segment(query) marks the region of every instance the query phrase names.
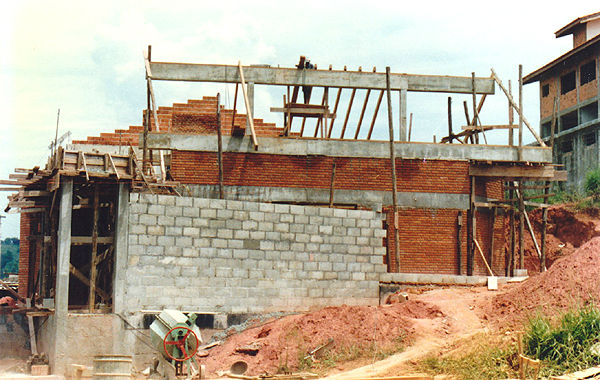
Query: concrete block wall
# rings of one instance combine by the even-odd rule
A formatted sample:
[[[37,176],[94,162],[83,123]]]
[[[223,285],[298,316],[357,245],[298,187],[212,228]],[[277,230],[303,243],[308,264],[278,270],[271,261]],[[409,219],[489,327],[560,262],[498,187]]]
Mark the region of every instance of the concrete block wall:
[[[131,313],[141,310],[159,310],[165,308],[205,312],[240,313],[257,313],[275,311],[304,311],[323,306],[347,304],[351,305],[378,304],[379,275],[385,273],[383,237],[387,234],[383,228],[382,215],[375,212],[303,206],[143,194],[130,194],[128,260],[126,279],[125,311]]]

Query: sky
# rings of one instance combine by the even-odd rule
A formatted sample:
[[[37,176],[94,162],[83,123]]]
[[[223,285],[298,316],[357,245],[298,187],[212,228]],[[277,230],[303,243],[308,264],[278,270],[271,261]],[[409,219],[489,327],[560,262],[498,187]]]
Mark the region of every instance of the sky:
[[[58,123],[58,136],[71,132],[71,138],[76,140],[142,123],[142,111],[147,104],[143,51],[152,44],[152,61],[227,64],[266,64],[293,68],[302,54],[322,68],[341,68],[384,71],[387,65],[395,73],[467,76],[488,77],[492,67],[506,84],[511,79],[515,92],[519,64],[523,64],[524,76],[573,48],[571,36],[555,39],[554,32],[578,17],[600,11],[596,1],[576,1],[565,7],[541,7],[538,1],[477,2],[473,1],[384,2],[346,1],[174,1],[136,0],[70,1],[22,0],[3,4],[0,22],[0,178],[6,180],[15,169],[45,165]],[[412,93],[408,94],[408,112],[413,114],[412,140],[428,142],[442,138],[447,130],[447,94]],[[233,107],[233,89],[232,85],[171,82],[155,82],[157,105],[164,106],[221,93],[226,106]],[[281,106],[283,92],[257,85],[255,116],[281,124],[281,117],[270,113],[268,107]],[[487,99],[480,116],[483,124],[507,124],[507,100],[497,86],[495,95]],[[536,129],[539,124],[539,87],[534,83],[524,87],[524,108],[526,117]],[[19,214],[9,214],[1,223],[0,237],[19,237]],[[463,100],[472,101],[470,96],[453,95],[454,126],[464,125]],[[381,140],[387,139],[387,125],[380,121],[374,135]],[[505,134],[489,135],[489,143],[506,144]],[[8,192],[0,193],[0,215],[5,215]],[[526,143],[534,138],[526,133]]]

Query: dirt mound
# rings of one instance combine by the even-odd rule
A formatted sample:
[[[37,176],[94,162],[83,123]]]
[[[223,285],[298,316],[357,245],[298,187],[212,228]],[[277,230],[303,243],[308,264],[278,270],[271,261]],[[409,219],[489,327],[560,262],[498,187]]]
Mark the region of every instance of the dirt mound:
[[[505,292],[494,297],[486,312],[489,318],[505,324],[518,325],[527,317],[539,312],[547,315],[551,315],[574,306],[586,304],[591,300],[596,302],[600,301],[600,244],[600,237],[595,237],[568,256],[558,260],[545,272],[511,288]]]
[[[282,370],[297,371],[300,361],[312,350],[328,342],[331,337],[334,343],[328,348],[334,353],[344,350],[371,347],[375,340],[379,349],[410,338],[414,332],[412,320],[444,316],[439,308],[420,301],[412,300],[399,304],[380,306],[351,306],[329,307],[312,313],[288,316],[273,320],[230,337],[221,345],[209,350],[209,356],[201,360],[209,374],[214,374],[218,371],[228,370],[234,362],[242,360],[248,363],[247,375],[255,375],[265,373],[272,374]]]
[[[553,206],[548,209],[548,216],[546,246],[546,267],[549,268],[557,260],[571,254],[580,246],[595,237],[600,235],[600,220],[596,217],[589,215],[585,212],[572,210],[564,206]],[[530,275],[535,275],[540,273],[539,266],[540,262],[532,239],[526,227],[524,239],[524,251],[525,253],[524,264]],[[541,245],[542,223],[542,209],[537,209],[532,211],[528,214],[538,242]],[[505,251],[508,257],[510,240],[507,237],[505,245]],[[506,236],[509,236],[509,221],[506,217],[505,222]],[[518,254],[518,235],[516,238],[516,251]]]

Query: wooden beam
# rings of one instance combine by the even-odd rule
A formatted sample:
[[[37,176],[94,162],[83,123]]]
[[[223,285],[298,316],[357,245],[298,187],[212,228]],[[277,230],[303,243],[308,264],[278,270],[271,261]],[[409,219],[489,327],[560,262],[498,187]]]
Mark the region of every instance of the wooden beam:
[[[483,131],[502,129],[516,129],[519,127],[516,125],[483,125],[481,126],[461,126],[462,131],[463,130],[474,131],[478,131],[485,130]]]
[[[152,102],[152,110],[153,116],[155,123],[156,131],[160,131],[160,127],[157,112],[157,106],[152,83],[151,79],[152,77],[151,63],[147,54],[145,52],[145,61],[147,81],[148,87],[150,94]],[[166,169],[162,150],[159,150],[160,163],[161,173],[161,178],[163,181],[166,180]]]
[[[97,272],[98,274],[97,265],[97,253],[98,243],[99,203],[99,185],[95,183],[94,188],[93,214],[92,243],[90,277],[89,308],[89,312],[93,312],[95,308],[96,292]]]
[[[371,138],[374,127],[378,114],[379,109],[385,92],[383,89],[380,93],[374,112],[372,120],[367,137],[367,140],[370,140]]]
[[[350,98],[348,107],[344,122],[341,133],[340,138],[341,139],[345,138],[344,137],[347,125],[351,111],[356,92],[356,89],[352,89],[351,97]]]
[[[6,289],[10,294],[21,302],[24,303],[27,301],[16,292],[10,288],[7,284],[0,279],[0,285]]]
[[[239,76],[243,92],[246,109],[247,114],[250,126],[252,136],[251,137],[254,145],[254,149],[257,150],[258,148],[258,144],[255,130],[254,126],[252,110],[250,106],[250,103],[247,92],[246,87],[244,75],[244,70],[240,60],[238,63]],[[251,81],[255,83],[257,82]]]
[[[529,177],[552,178],[555,176],[555,170],[553,166],[527,166],[521,165],[517,166],[497,165],[475,165],[469,167],[469,175],[475,176],[492,177]]]
[[[71,244],[74,245],[82,245],[93,244],[92,237],[90,236],[72,236],[71,239]],[[100,236],[96,239],[97,244],[113,244],[114,240],[112,236],[108,236],[104,237]]]
[[[474,243],[477,249],[481,256],[482,260],[483,260],[486,267],[491,276],[495,276],[490,267],[477,240],[474,237],[473,239]]]
[[[247,66],[243,68],[247,81],[257,84],[288,86],[324,86],[328,87],[385,90],[386,86],[385,74],[369,72],[324,70],[299,70],[295,68],[284,68],[265,66]],[[150,62],[151,74],[150,79],[155,80],[230,83],[240,82],[240,76],[238,67],[231,65],[222,65]],[[462,93],[469,95],[472,91],[471,77],[398,74],[390,74],[390,89],[394,91],[403,90],[422,92]],[[476,78],[476,94],[494,94],[494,82],[489,78]]]
[[[354,138],[355,139],[357,139],[359,135],[362,123],[365,113],[368,103],[371,91],[370,88],[366,93],[364,102],[359,119],[357,126],[356,132]]]
[[[71,264],[70,263],[69,272],[74,275],[74,277],[81,281],[82,283],[89,287],[90,285],[90,281],[78,270]],[[95,291],[103,300],[104,301],[108,301],[111,297],[104,291],[98,287],[96,287]]]
[[[535,131],[524,116],[521,110],[512,97],[512,96],[504,86],[499,78],[495,73],[494,69],[491,69],[493,78],[505,94],[509,101],[512,106],[522,119],[523,122],[528,128],[538,143],[543,147],[548,146],[544,142]]]
[[[389,65],[386,69],[387,97],[388,113],[389,135],[390,157],[391,167],[393,208],[394,224],[394,241],[395,249],[396,273],[400,273],[399,233],[398,232],[399,230],[397,214],[398,210],[397,191],[397,183],[396,172],[395,155],[393,121],[391,96],[390,77],[390,69]]]

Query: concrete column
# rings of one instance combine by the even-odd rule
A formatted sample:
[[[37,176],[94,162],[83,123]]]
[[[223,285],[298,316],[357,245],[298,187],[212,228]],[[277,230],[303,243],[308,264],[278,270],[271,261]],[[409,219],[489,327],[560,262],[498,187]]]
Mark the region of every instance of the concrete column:
[[[73,180],[70,178],[65,178],[61,187],[61,196],[59,209],[58,242],[58,248],[55,302],[55,312],[54,316],[55,322],[54,341],[53,363],[53,373],[61,375],[65,375],[67,371],[67,359],[64,354],[68,351],[68,343],[67,339],[68,327],[68,307],[69,289],[71,238],[72,206],[73,200]]]
[[[399,90],[399,112],[400,116],[399,123],[399,141],[407,141],[407,90]]]
[[[254,109],[254,83],[252,82],[248,82],[247,85],[247,94],[250,108],[248,113],[247,111],[247,121],[246,125],[248,126],[250,125],[250,121],[249,120],[250,114],[254,117],[255,114]],[[246,131],[247,135],[251,135],[251,131],[249,127],[248,127]]]
[[[120,315],[124,312],[125,296],[125,285],[126,267],[128,259],[128,240],[129,208],[129,187],[124,183],[120,183],[117,204],[117,214],[115,238],[115,263],[113,279],[113,312]]]

